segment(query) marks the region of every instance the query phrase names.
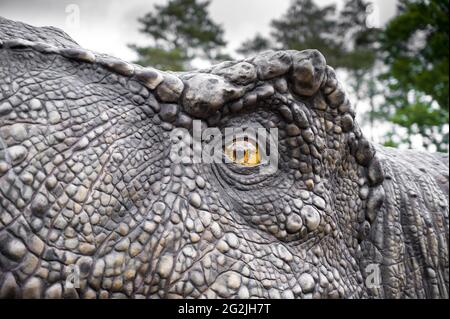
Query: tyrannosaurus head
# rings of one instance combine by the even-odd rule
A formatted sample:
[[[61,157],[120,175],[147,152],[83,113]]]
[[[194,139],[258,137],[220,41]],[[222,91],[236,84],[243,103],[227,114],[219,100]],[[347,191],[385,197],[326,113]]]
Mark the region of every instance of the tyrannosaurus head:
[[[0,24],[0,136],[3,143],[0,160],[0,294],[4,296],[41,297],[160,297],[227,297],[305,298],[365,296],[364,277],[359,264],[361,246],[383,198],[381,183],[383,176],[373,148],[362,135],[347,97],[324,57],[317,50],[265,52],[242,61],[221,63],[208,69],[181,73],[164,72],[131,64],[82,49],[55,29],[32,28],[1,19]],[[177,157],[173,150],[176,143],[195,144],[196,127],[204,131],[210,128],[224,135],[227,128],[241,129],[276,130],[276,150],[265,151],[266,145],[244,138],[242,142],[235,138],[216,148],[228,161],[195,161],[191,156]],[[276,168],[262,174],[260,167],[266,165],[259,153],[276,154]],[[201,139],[201,148],[223,140],[218,138]],[[184,128],[182,139],[173,138],[173,131]]]

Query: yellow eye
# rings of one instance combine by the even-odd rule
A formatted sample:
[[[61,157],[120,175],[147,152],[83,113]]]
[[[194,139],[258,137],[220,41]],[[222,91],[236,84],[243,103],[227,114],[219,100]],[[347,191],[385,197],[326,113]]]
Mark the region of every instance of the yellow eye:
[[[227,157],[234,163],[239,165],[251,167],[259,165],[261,162],[261,158],[258,144],[247,141],[234,141],[224,147],[224,152]]]

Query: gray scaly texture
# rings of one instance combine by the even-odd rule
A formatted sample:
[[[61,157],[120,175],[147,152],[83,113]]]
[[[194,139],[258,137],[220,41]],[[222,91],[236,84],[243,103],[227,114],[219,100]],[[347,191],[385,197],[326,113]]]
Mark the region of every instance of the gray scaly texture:
[[[449,227],[448,212],[449,175],[447,155],[391,149],[372,145],[362,134],[349,101],[333,70],[317,50],[266,52],[245,60],[218,64],[208,69],[183,73],[162,72],[82,49],[64,33],[54,28],[38,28],[0,18],[0,298],[421,298],[448,298],[449,271],[448,254]],[[188,159],[176,164],[171,156],[170,132],[179,127],[191,129],[193,119],[202,120],[202,127],[248,127],[279,128],[279,168],[274,174],[260,175],[232,163],[198,164]],[[79,287],[70,287],[65,283],[75,265],[80,272]],[[377,265],[380,277],[379,285],[371,285],[370,265]]]

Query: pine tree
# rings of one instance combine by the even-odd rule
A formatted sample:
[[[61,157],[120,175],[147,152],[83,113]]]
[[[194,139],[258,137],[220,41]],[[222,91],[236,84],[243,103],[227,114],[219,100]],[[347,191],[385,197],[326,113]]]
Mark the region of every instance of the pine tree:
[[[139,57],[137,63],[144,65],[149,65],[161,69],[180,70],[184,70],[190,67],[189,63],[195,58],[200,58],[209,60],[213,60],[217,57],[222,55],[221,48],[225,46],[224,32],[221,26],[217,24],[209,18],[208,7],[211,1],[191,0],[170,0],[166,5],[155,5],[153,11],[146,14],[138,20],[141,25],[140,31],[150,37],[153,43],[150,46],[142,47],[134,45],[129,46],[136,51]]]
[[[358,104],[362,101],[368,102],[371,111],[363,114],[363,121],[368,121],[370,126],[371,133],[373,133],[375,116],[374,115],[377,106],[375,102],[375,97],[380,94],[380,84],[377,78],[381,64],[379,53],[379,39],[380,29],[368,25],[368,18],[372,11],[372,4],[366,0],[346,0],[342,9],[339,13],[338,26],[336,30],[337,36],[342,42],[343,47],[343,51],[340,62],[340,67],[344,68],[348,75],[346,83],[350,88],[355,96],[353,103],[354,108],[358,108]]]

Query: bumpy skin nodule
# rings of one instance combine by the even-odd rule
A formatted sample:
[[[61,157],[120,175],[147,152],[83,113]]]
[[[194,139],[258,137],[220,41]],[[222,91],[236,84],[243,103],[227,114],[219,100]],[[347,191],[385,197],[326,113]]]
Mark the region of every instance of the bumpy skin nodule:
[[[184,298],[448,298],[448,156],[375,147],[365,139],[354,119],[354,112],[332,69],[316,50],[267,52],[239,62],[224,62],[209,69],[176,74],[138,66],[82,49],[64,33],[52,28],[37,28],[0,18],[0,298]],[[193,119],[201,119],[204,127],[276,127],[279,131],[279,169],[271,175],[257,175],[250,169],[227,164],[173,163],[169,133],[177,127],[191,128]],[[80,272],[80,288],[67,288],[66,278],[73,270],[76,264]],[[380,286],[370,279],[374,264],[380,271]]]

